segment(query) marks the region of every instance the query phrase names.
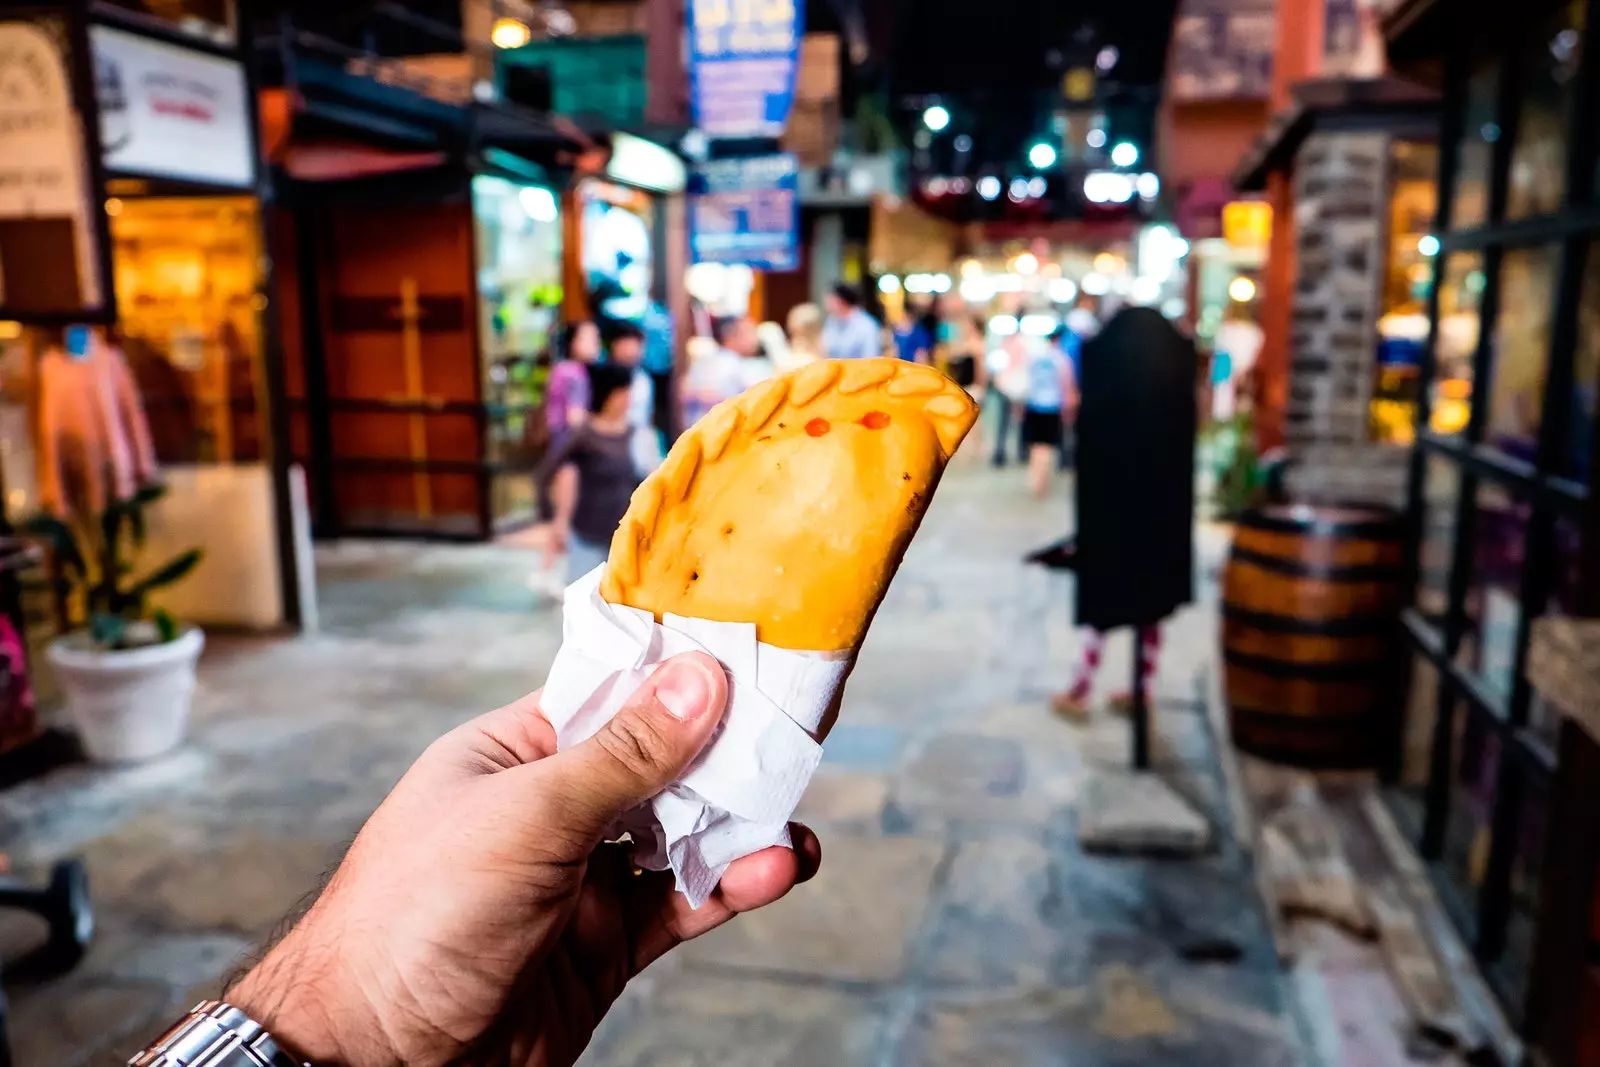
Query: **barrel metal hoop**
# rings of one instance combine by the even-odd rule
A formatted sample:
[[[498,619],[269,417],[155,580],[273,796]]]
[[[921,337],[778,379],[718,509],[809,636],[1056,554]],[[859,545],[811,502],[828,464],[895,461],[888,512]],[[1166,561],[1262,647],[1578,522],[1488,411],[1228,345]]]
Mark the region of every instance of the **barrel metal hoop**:
[[[1309,619],[1250,610],[1223,603],[1222,614],[1225,620],[1268,633],[1302,636],[1333,637],[1367,637],[1398,633],[1399,622],[1392,613],[1351,615],[1325,619]]]
[[[1319,564],[1270,555],[1235,545],[1231,551],[1231,559],[1287,576],[1328,581],[1376,581],[1397,580],[1402,577],[1403,567],[1398,564],[1371,564],[1353,565]]]
[[[1262,531],[1329,538],[1346,537],[1392,541],[1404,540],[1404,526],[1397,518],[1377,517],[1366,519],[1338,520],[1315,514],[1303,519],[1274,516],[1259,512],[1248,512],[1235,520],[1238,526]]]
[[[1263,726],[1274,725],[1295,728],[1298,732],[1315,733],[1321,732],[1336,733],[1349,731],[1354,724],[1366,719],[1382,719],[1389,721],[1381,711],[1366,711],[1350,716],[1306,715],[1287,712],[1266,710],[1245,706],[1230,706],[1230,714],[1243,720],[1258,722]]]
[[[1223,657],[1228,664],[1247,670],[1277,678],[1298,679],[1314,682],[1371,682],[1397,670],[1397,660],[1390,658],[1375,660],[1343,661],[1331,663],[1305,663],[1258,656],[1226,649]]]

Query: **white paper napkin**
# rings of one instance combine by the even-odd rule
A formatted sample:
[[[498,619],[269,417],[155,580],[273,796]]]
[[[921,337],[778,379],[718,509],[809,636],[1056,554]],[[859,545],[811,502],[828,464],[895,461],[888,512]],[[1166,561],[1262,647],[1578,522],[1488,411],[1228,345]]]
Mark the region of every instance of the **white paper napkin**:
[[[615,715],[660,662],[684,652],[705,651],[717,658],[729,675],[729,704],[714,738],[681,778],[646,806],[627,814],[614,829],[617,836],[626,830],[635,840],[635,862],[649,870],[673,870],[677,887],[696,909],[709,897],[730,862],[773,845],[790,845],[787,824],[821,758],[821,746],[812,738],[849,670],[850,653],[789,651],[757,642],[754,623],[727,623],[669,615],[658,625],[649,612],[605,602],[598,593],[604,564],[568,587],[564,599],[563,642],[550,671],[542,699],[543,712],[555,729],[559,749],[588,739]]]

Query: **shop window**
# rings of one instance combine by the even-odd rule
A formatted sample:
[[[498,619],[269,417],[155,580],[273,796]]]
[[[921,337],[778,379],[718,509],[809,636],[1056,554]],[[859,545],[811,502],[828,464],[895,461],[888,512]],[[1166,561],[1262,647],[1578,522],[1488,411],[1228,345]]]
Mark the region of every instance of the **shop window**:
[[[1580,602],[1580,580],[1582,529],[1579,519],[1569,514],[1558,514],[1553,524],[1551,562],[1551,588],[1544,610],[1545,615],[1578,616],[1587,614]],[[1530,729],[1552,752],[1556,751],[1561,717],[1559,709],[1543,697],[1536,689],[1531,692],[1528,719]]]
[[[1543,419],[1543,401],[1548,368],[1551,315],[1559,263],[1558,247],[1552,246],[1508,251],[1502,259],[1500,299],[1493,352],[1485,441],[1514,458],[1530,463],[1535,460],[1540,427]]]
[[[145,404],[158,458],[167,464],[255,462],[267,458],[266,406],[261,357],[260,314],[266,303],[260,288],[261,243],[257,201],[244,197],[190,197],[182,198],[130,198],[108,201],[119,312],[118,335]]]
[[[531,473],[540,456],[545,434],[542,407],[563,297],[561,280],[562,234],[559,200],[552,190],[541,186],[516,184],[493,176],[476,176],[472,185],[477,260],[483,395],[487,408],[484,449],[487,461],[509,470],[495,474],[490,488],[492,516],[497,528],[531,521],[537,516]]]
[[[1497,60],[1478,67],[1469,78],[1463,103],[1463,128],[1457,147],[1457,177],[1452,202],[1451,226],[1456,229],[1465,229],[1481,225],[1487,221],[1488,195],[1492,165],[1492,145],[1499,139],[1500,129],[1495,120],[1495,104],[1499,88],[1501,65]]]
[[[1426,461],[1422,491],[1422,525],[1418,551],[1418,576],[1414,603],[1420,612],[1438,625],[1447,611],[1448,585],[1456,526],[1456,517],[1462,479],[1459,464],[1435,454],[1429,454]]]
[[[1507,217],[1514,218],[1551,213],[1560,207],[1565,189],[1567,119],[1582,45],[1584,3],[1574,0],[1536,23],[1523,46],[1522,82],[1523,90],[1508,178]]]
[[[1561,474],[1588,484],[1594,456],[1596,407],[1600,402],[1600,247],[1591,245],[1588,253],[1579,312],[1579,327],[1574,347],[1573,385],[1569,399],[1570,407],[1569,437],[1561,460]]]
[[[1438,716],[1440,689],[1440,674],[1429,659],[1417,653],[1413,657],[1404,724],[1400,784],[1403,791],[1420,807],[1429,776],[1432,744]]]
[[[1398,141],[1391,145],[1391,186],[1384,286],[1378,324],[1379,341],[1376,377],[1370,411],[1374,439],[1384,443],[1409,445],[1415,438],[1421,356],[1429,328],[1425,302],[1432,285],[1432,269],[1438,199],[1437,184],[1438,150],[1436,145]]]
[[[1520,589],[1526,552],[1530,508],[1527,499],[1487,480],[1478,485],[1474,511],[1474,552],[1469,574],[1465,610],[1469,622],[1461,650],[1463,665],[1477,673],[1491,691],[1508,701],[1514,681],[1518,629],[1522,616]]]
[[[1486,282],[1482,254],[1475,252],[1462,252],[1443,259],[1443,274],[1439,284],[1439,317],[1435,347],[1435,375],[1431,400],[1431,428],[1436,434],[1451,435],[1462,432],[1468,424],[1474,373],[1474,355],[1479,341],[1482,295]]]
[[[1522,1003],[1533,956],[1549,810],[1549,791],[1544,782],[1533,780],[1526,783],[1512,863],[1510,893],[1510,907],[1504,954],[1501,961],[1501,975],[1509,984],[1514,995],[1508,999],[1513,1003]]]
[[[1487,871],[1492,835],[1494,804],[1498,786],[1501,739],[1493,727],[1481,714],[1471,710],[1466,714],[1457,714],[1451,790],[1442,861],[1455,886],[1473,899],[1483,884]]]

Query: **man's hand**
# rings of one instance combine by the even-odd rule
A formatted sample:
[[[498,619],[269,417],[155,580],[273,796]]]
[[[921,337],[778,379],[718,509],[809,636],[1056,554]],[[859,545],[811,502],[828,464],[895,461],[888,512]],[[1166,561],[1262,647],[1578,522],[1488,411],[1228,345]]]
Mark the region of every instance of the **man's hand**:
[[[539,711],[538,693],[451,731],[427,750],[368,821],[320,898],[295,928],[230,994],[228,1000],[267,1026],[284,1045],[322,1067],[430,1067],[468,1060],[531,1067],[569,1067],[627,981],[675,945],[713,929],[738,913],[770,904],[816,872],[821,848],[809,829],[791,826],[795,849],[770,848],[732,864],[715,896],[696,912],[674,890],[670,873],[635,873],[621,846],[600,845],[603,830],[621,813],[642,803],[679,777],[712,735],[723,713],[728,687],[721,667],[708,656],[693,653],[663,663],[624,710],[592,739],[557,754],[553,729]]]

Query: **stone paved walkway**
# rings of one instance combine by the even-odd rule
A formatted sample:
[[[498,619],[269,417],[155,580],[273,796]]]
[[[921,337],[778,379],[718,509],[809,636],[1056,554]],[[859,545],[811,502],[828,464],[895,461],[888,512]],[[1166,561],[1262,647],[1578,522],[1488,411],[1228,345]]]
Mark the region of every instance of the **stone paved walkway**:
[[[631,989],[583,1062],[590,1067],[938,1067],[1215,1063],[1276,1067],[1302,1060],[1246,869],[1230,851],[1191,861],[1087,857],[1074,843],[1074,804],[1090,774],[1126,761],[1126,725],[1106,715],[1083,728],[1052,720],[1042,697],[1064,680],[1073,647],[1064,583],[1023,570],[1018,555],[1066,529],[1065,507],[1026,499],[1017,472],[953,471],[876,621],[802,814],[820,833],[826,855],[820,877],[774,908],[731,925],[658,965]],[[124,771],[73,770],[0,796],[0,845],[26,866],[72,852],[88,857],[102,931],[87,961],[72,975],[44,987],[11,989],[18,1067],[116,1063],[172,1014],[218,988],[221,978],[318,880],[409,761],[440,731],[538,685],[560,637],[554,608],[534,606],[521,578],[528,557],[506,548],[343,544],[321,552],[324,633],[308,639],[215,641],[205,660],[192,745],[161,763]],[[1213,635],[1210,609],[1199,606],[1171,624],[1160,682],[1156,753],[1166,775],[1217,819],[1224,810],[1197,701]],[[1127,641],[1111,644],[1104,689],[1128,674]],[[1235,963],[1190,961],[1221,942],[1239,947]]]

